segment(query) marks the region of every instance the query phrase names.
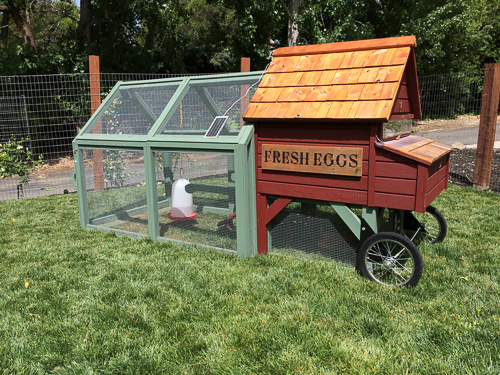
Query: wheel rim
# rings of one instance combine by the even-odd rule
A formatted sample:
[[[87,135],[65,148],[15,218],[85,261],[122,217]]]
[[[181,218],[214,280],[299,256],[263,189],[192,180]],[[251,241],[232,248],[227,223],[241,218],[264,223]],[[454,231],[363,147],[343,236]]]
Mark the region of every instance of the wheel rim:
[[[376,282],[389,286],[399,286],[404,285],[409,282],[415,272],[415,262],[412,253],[405,245],[398,241],[390,239],[384,239],[376,242],[372,244],[366,253],[365,258],[365,262],[366,268]]]
[[[439,235],[441,230],[439,223],[433,215],[428,213],[418,214],[414,213],[415,217],[419,221],[423,228],[423,230],[418,233],[421,240],[426,243],[433,243]]]

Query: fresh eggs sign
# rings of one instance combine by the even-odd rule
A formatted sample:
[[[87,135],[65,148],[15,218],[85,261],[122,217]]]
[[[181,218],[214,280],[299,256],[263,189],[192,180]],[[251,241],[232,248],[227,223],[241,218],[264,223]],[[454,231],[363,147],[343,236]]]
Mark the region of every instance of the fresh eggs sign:
[[[291,171],[302,173],[315,173],[335,175],[358,176],[362,176],[362,148],[344,147],[310,146],[262,144],[262,168],[269,170]]]

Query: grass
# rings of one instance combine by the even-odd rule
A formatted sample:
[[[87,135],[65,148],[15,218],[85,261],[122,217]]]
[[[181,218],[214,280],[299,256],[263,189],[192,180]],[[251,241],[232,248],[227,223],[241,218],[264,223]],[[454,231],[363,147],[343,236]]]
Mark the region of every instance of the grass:
[[[500,374],[500,235],[500,196],[452,186],[434,202],[448,220],[449,232],[444,244],[422,246],[424,273],[418,287],[411,289],[387,288],[368,282],[351,268],[320,260],[312,262],[297,257],[263,256],[242,260],[213,251],[146,240],[133,240],[99,232],[80,230],[76,199],[73,195],[0,202],[0,374],[300,374]]]
[[[195,221],[178,221],[169,219],[167,215],[171,210],[170,206],[164,201],[165,195],[165,186],[161,184],[157,185],[157,195],[160,206],[158,216],[160,228],[160,236],[171,239],[231,250],[236,250],[236,238],[235,231],[229,231],[217,224],[227,218],[228,214],[212,214],[202,211],[205,206],[228,209],[229,201],[228,195],[218,194],[214,191],[219,187],[227,187],[228,183],[227,177],[193,180],[194,183],[202,183],[208,187],[206,191],[196,191],[193,195],[193,202],[198,214]],[[144,185],[115,188],[101,191],[87,191],[90,223],[99,225],[99,219],[107,219],[100,222],[103,227],[121,230],[144,235],[148,235],[148,222],[146,208],[146,189]],[[131,210],[127,215],[123,212],[127,210]],[[214,190],[209,189],[214,186]]]

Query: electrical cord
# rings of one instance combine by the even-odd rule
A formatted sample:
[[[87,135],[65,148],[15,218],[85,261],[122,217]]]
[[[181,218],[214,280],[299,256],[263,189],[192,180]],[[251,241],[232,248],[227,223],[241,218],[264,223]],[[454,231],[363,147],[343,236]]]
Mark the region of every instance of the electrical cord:
[[[234,106],[235,105],[249,94],[250,90],[261,81],[263,77],[271,63],[272,63],[273,59],[272,54],[271,56],[271,60],[265,68],[262,74],[256,82],[250,86],[244,95],[238,99],[228,108],[224,114],[225,117],[227,114]]]

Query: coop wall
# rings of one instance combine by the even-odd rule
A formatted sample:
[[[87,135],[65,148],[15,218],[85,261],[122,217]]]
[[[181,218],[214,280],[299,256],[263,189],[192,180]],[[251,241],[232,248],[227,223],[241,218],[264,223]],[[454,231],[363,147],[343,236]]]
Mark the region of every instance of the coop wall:
[[[236,209],[235,198],[235,173],[234,156],[229,154],[203,153],[155,152],[156,195],[158,211],[159,240],[169,240],[218,248],[230,251],[237,252],[237,242],[238,228],[235,216]],[[192,194],[193,211],[197,215],[195,219],[189,220],[177,220],[169,217],[173,207],[178,206],[179,202],[172,201],[172,184],[181,178],[189,180],[190,184],[186,186],[185,191]]]
[[[340,124],[332,126],[331,124],[298,124],[292,125],[288,123],[278,124],[258,123],[256,127],[256,133],[257,191],[262,194],[331,201],[364,205],[368,204],[369,157],[370,153],[370,139],[375,137],[377,124],[354,124],[346,125]],[[353,176],[329,175],[283,171],[266,170],[262,168],[262,144],[296,145],[346,147],[358,147],[363,149],[362,166],[362,177]]]
[[[87,207],[88,223],[91,227],[109,231],[117,230],[135,236],[148,236],[148,224],[146,182],[144,163],[144,155],[142,151],[103,150],[95,149],[83,149],[84,187]]]
[[[376,164],[374,170],[374,183],[373,202],[372,206],[414,211],[417,191],[418,163],[414,161],[384,150],[376,149]]]
[[[381,124],[320,124],[258,123],[256,127],[256,164],[257,192],[261,194],[328,201],[388,208],[423,212],[428,205],[447,187],[447,180],[449,160],[447,155],[430,166],[376,147],[375,143]],[[276,145],[358,147],[363,149],[362,173],[361,177],[271,170],[262,168],[262,148],[264,144]]]

